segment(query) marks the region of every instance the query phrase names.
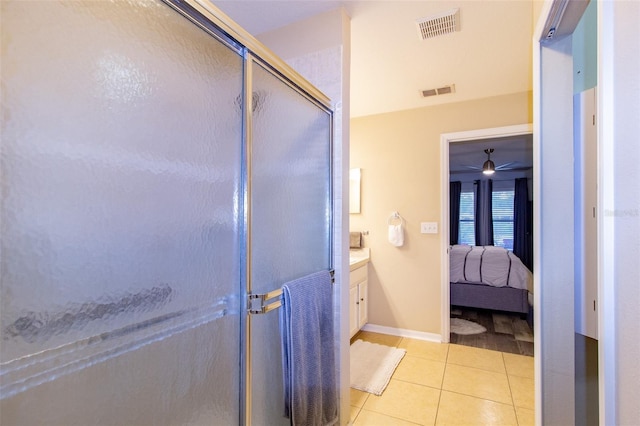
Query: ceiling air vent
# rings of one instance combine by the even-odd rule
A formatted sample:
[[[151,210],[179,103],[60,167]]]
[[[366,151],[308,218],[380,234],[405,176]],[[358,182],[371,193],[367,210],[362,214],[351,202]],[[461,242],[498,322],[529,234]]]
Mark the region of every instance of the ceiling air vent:
[[[452,9],[452,10],[428,17],[422,18],[416,21],[418,27],[418,31],[420,39],[423,40],[434,37],[451,33],[456,31],[460,31],[460,14],[459,9]]]
[[[455,86],[456,85],[453,84],[445,86],[439,88],[422,90],[421,93],[423,97],[427,97],[447,94],[456,92],[455,91]]]

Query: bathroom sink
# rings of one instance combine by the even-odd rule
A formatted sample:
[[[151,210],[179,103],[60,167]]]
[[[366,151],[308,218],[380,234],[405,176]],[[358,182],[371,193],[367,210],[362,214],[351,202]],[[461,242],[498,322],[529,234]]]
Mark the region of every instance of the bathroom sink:
[[[369,262],[370,258],[370,250],[367,248],[360,249],[350,249],[350,270],[353,270],[365,265],[365,264]]]

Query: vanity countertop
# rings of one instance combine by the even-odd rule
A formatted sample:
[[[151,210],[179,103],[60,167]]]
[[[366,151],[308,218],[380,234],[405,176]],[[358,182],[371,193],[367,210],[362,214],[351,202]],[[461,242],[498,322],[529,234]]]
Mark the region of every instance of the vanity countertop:
[[[370,248],[364,248],[360,249],[350,249],[350,272],[360,267],[365,265],[369,262],[370,258]]]

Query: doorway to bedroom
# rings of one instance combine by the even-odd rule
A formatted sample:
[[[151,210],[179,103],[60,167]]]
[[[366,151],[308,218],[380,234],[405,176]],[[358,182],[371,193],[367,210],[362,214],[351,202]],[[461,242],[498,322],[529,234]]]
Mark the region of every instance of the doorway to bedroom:
[[[443,334],[452,343],[529,356],[534,354],[533,315],[533,249],[532,226],[533,138],[530,124],[442,135],[443,167],[443,241],[447,267],[443,269]]]

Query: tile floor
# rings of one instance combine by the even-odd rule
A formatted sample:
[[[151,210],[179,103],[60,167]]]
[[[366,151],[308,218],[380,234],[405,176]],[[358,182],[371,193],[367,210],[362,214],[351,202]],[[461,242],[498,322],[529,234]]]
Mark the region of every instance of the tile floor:
[[[376,343],[406,349],[407,353],[394,373],[389,384],[381,396],[351,389],[351,405],[350,422],[355,426],[432,425],[516,425],[521,426],[534,424],[534,366],[532,357],[452,344],[442,344],[368,332],[361,332],[354,338]]]

